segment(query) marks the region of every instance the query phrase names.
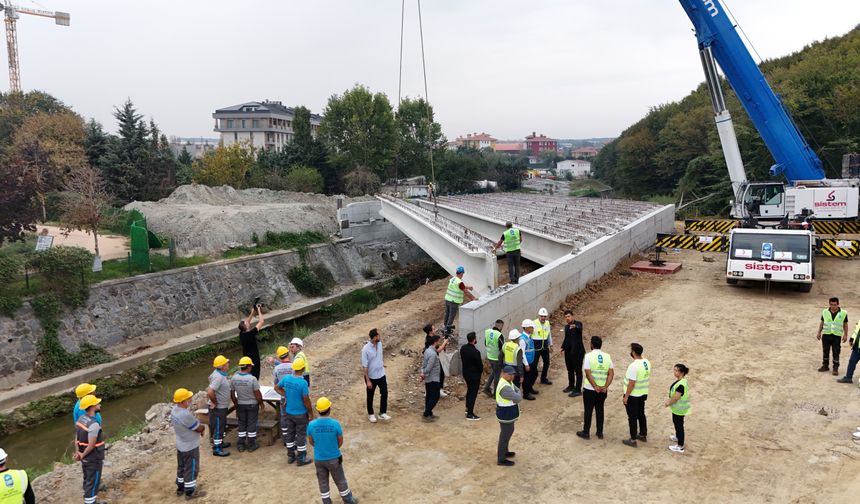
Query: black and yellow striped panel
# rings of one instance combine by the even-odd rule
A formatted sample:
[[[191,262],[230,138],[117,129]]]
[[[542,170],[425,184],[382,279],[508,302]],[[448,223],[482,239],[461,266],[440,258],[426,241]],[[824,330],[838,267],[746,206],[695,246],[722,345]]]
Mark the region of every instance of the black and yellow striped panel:
[[[726,252],[728,248],[728,238],[725,236],[698,236],[698,241],[696,249],[700,251],[719,252]]]
[[[849,234],[860,234],[860,222],[854,221],[813,221],[813,227],[816,233],[828,235]]]
[[[712,232],[725,233],[738,225],[738,221],[734,220],[720,219],[687,219],[685,222],[685,232],[689,232],[693,231],[700,232]]]
[[[860,234],[860,222],[856,221],[851,221],[849,222],[843,222],[843,233],[850,234]]]
[[[656,246],[665,248],[686,249],[696,249],[698,242],[698,236],[690,235],[684,235],[662,234],[661,233],[657,235]]]
[[[856,240],[822,239],[818,239],[818,251],[820,255],[835,257],[857,257],[860,253],[860,241]]]

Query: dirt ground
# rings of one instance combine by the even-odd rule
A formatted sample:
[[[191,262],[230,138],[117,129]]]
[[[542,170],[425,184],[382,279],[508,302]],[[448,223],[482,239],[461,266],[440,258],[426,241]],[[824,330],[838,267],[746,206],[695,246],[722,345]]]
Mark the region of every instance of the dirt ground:
[[[94,241],[92,235],[81,231],[74,231],[70,233],[68,237],[64,236],[59,228],[54,226],[38,225],[36,230],[40,232],[47,227],[50,235],[54,235],[53,246],[76,246],[85,248],[95,254]],[[127,237],[110,235],[99,235],[99,248],[100,254],[103,260],[107,260],[126,257],[129,250],[129,241]]]
[[[855,502],[860,488],[860,446],[850,438],[860,421],[857,385],[837,384],[832,375],[817,372],[822,351],[815,337],[820,312],[832,294],[841,297],[853,328],[858,311],[860,270],[854,263],[836,259],[818,259],[818,283],[809,295],[789,289],[727,286],[723,279],[724,256],[715,253],[707,263],[699,252],[683,251],[669,257],[684,264],[677,275],[662,277],[617,270],[566,301],[584,324],[586,336],[602,335],[619,377],[629,363],[628,344],[640,341],[654,369],[648,404],[649,442],[634,450],[621,444],[627,430],[619,380],[610,387],[604,440],[583,441],[573,434],[582,427],[582,401],[563,395],[563,359],[553,361],[550,386],[540,386],[538,400],[525,403],[510,447],[517,452],[515,468],[500,468],[494,463],[498,429],[492,400],[479,394],[477,409],[481,422],[465,422],[460,378],[449,379],[451,396],[440,401],[435,413],[442,418],[434,424],[421,423],[423,392],[416,375],[423,338],[420,328],[424,321],[441,318],[444,280],[431,283],[403,298],[310,336],[306,348],[312,364],[312,399],[325,393],[334,399],[333,415],[345,426],[344,462],[349,485],[363,502],[540,502],[715,502],[830,503]],[[199,481],[208,494],[201,502],[320,502],[313,466],[299,468],[287,464],[285,449],[277,444],[251,453],[236,453],[223,460],[204,453]],[[105,495],[112,503],[174,501],[175,456],[169,431],[163,432],[161,449],[141,448],[139,466]],[[382,330],[390,397],[391,422],[368,423],[364,408],[364,386],[360,377],[359,351],[371,326]],[[676,361],[689,365],[693,411],[687,420],[687,453],[678,455],[668,451],[671,415],[662,405]],[[55,497],[68,492],[77,499],[80,486],[79,468],[66,481],[37,484]],[[560,307],[552,307],[555,344],[560,346]],[[120,462],[104,472],[126,471]],[[843,346],[843,369],[849,359]]]

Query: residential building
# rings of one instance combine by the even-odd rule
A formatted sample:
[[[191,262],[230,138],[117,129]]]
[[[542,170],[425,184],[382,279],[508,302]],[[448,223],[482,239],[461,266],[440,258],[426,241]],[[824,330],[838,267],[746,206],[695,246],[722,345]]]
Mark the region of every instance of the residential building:
[[[573,177],[577,178],[590,176],[591,170],[591,162],[586,160],[576,159],[571,160],[564,160],[557,163],[556,170],[559,176],[563,176],[566,172],[570,172]]]
[[[220,133],[220,143],[226,147],[238,143],[243,143],[254,149],[279,149],[292,141],[294,134],[293,124],[294,116],[294,108],[285,107],[280,101],[265,101],[259,102],[249,102],[216,110],[213,114],[215,121],[215,131]],[[322,116],[311,114],[311,133],[316,136]]]
[[[525,149],[523,142],[496,142],[494,150],[497,152],[505,154],[514,155],[518,155],[522,153]]]
[[[483,132],[480,134],[476,133],[468,134],[464,137],[459,137],[454,141],[460,142],[465,147],[480,150],[489,148],[494,150],[497,140],[490,135]]]
[[[530,156],[537,158],[539,157],[541,153],[546,151],[557,152],[558,145],[557,144],[557,140],[547,137],[542,134],[539,136],[534,132],[525,138],[525,142],[526,150]]]
[[[183,150],[187,151],[193,159],[201,159],[206,152],[212,151],[219,145],[219,139],[213,138],[187,138],[174,136],[170,138],[169,145],[173,154],[177,157],[181,154]]]
[[[579,159],[593,159],[598,153],[600,150],[594,147],[589,146],[583,147],[571,150],[572,157]]]

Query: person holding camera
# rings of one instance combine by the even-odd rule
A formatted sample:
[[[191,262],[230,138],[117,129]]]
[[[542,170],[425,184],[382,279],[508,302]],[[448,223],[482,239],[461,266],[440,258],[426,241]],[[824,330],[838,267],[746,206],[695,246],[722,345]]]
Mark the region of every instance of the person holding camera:
[[[262,312],[262,305],[257,301],[252,308],[247,318],[239,322],[239,337],[242,348],[242,352],[243,356],[249,357],[253,363],[252,374],[258,381],[260,377],[261,362],[259,350],[257,342],[257,335],[264,325],[264,318]],[[251,323],[256,313],[257,321],[256,325],[252,328]]]

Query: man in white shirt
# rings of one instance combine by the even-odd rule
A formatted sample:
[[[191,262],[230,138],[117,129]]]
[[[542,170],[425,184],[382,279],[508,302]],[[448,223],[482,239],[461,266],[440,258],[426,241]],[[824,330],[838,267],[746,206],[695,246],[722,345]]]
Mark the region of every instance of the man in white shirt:
[[[377,418],[374,413],[373,404],[373,400],[376,389],[379,388],[381,397],[379,418],[385,421],[392,419],[387,413],[387,408],[388,392],[383,359],[383,349],[381,343],[381,336],[377,328],[369,330],[369,340],[362,349],[361,356],[361,363],[364,374],[364,380],[367,390],[367,411],[369,420],[372,424],[377,422]]]

